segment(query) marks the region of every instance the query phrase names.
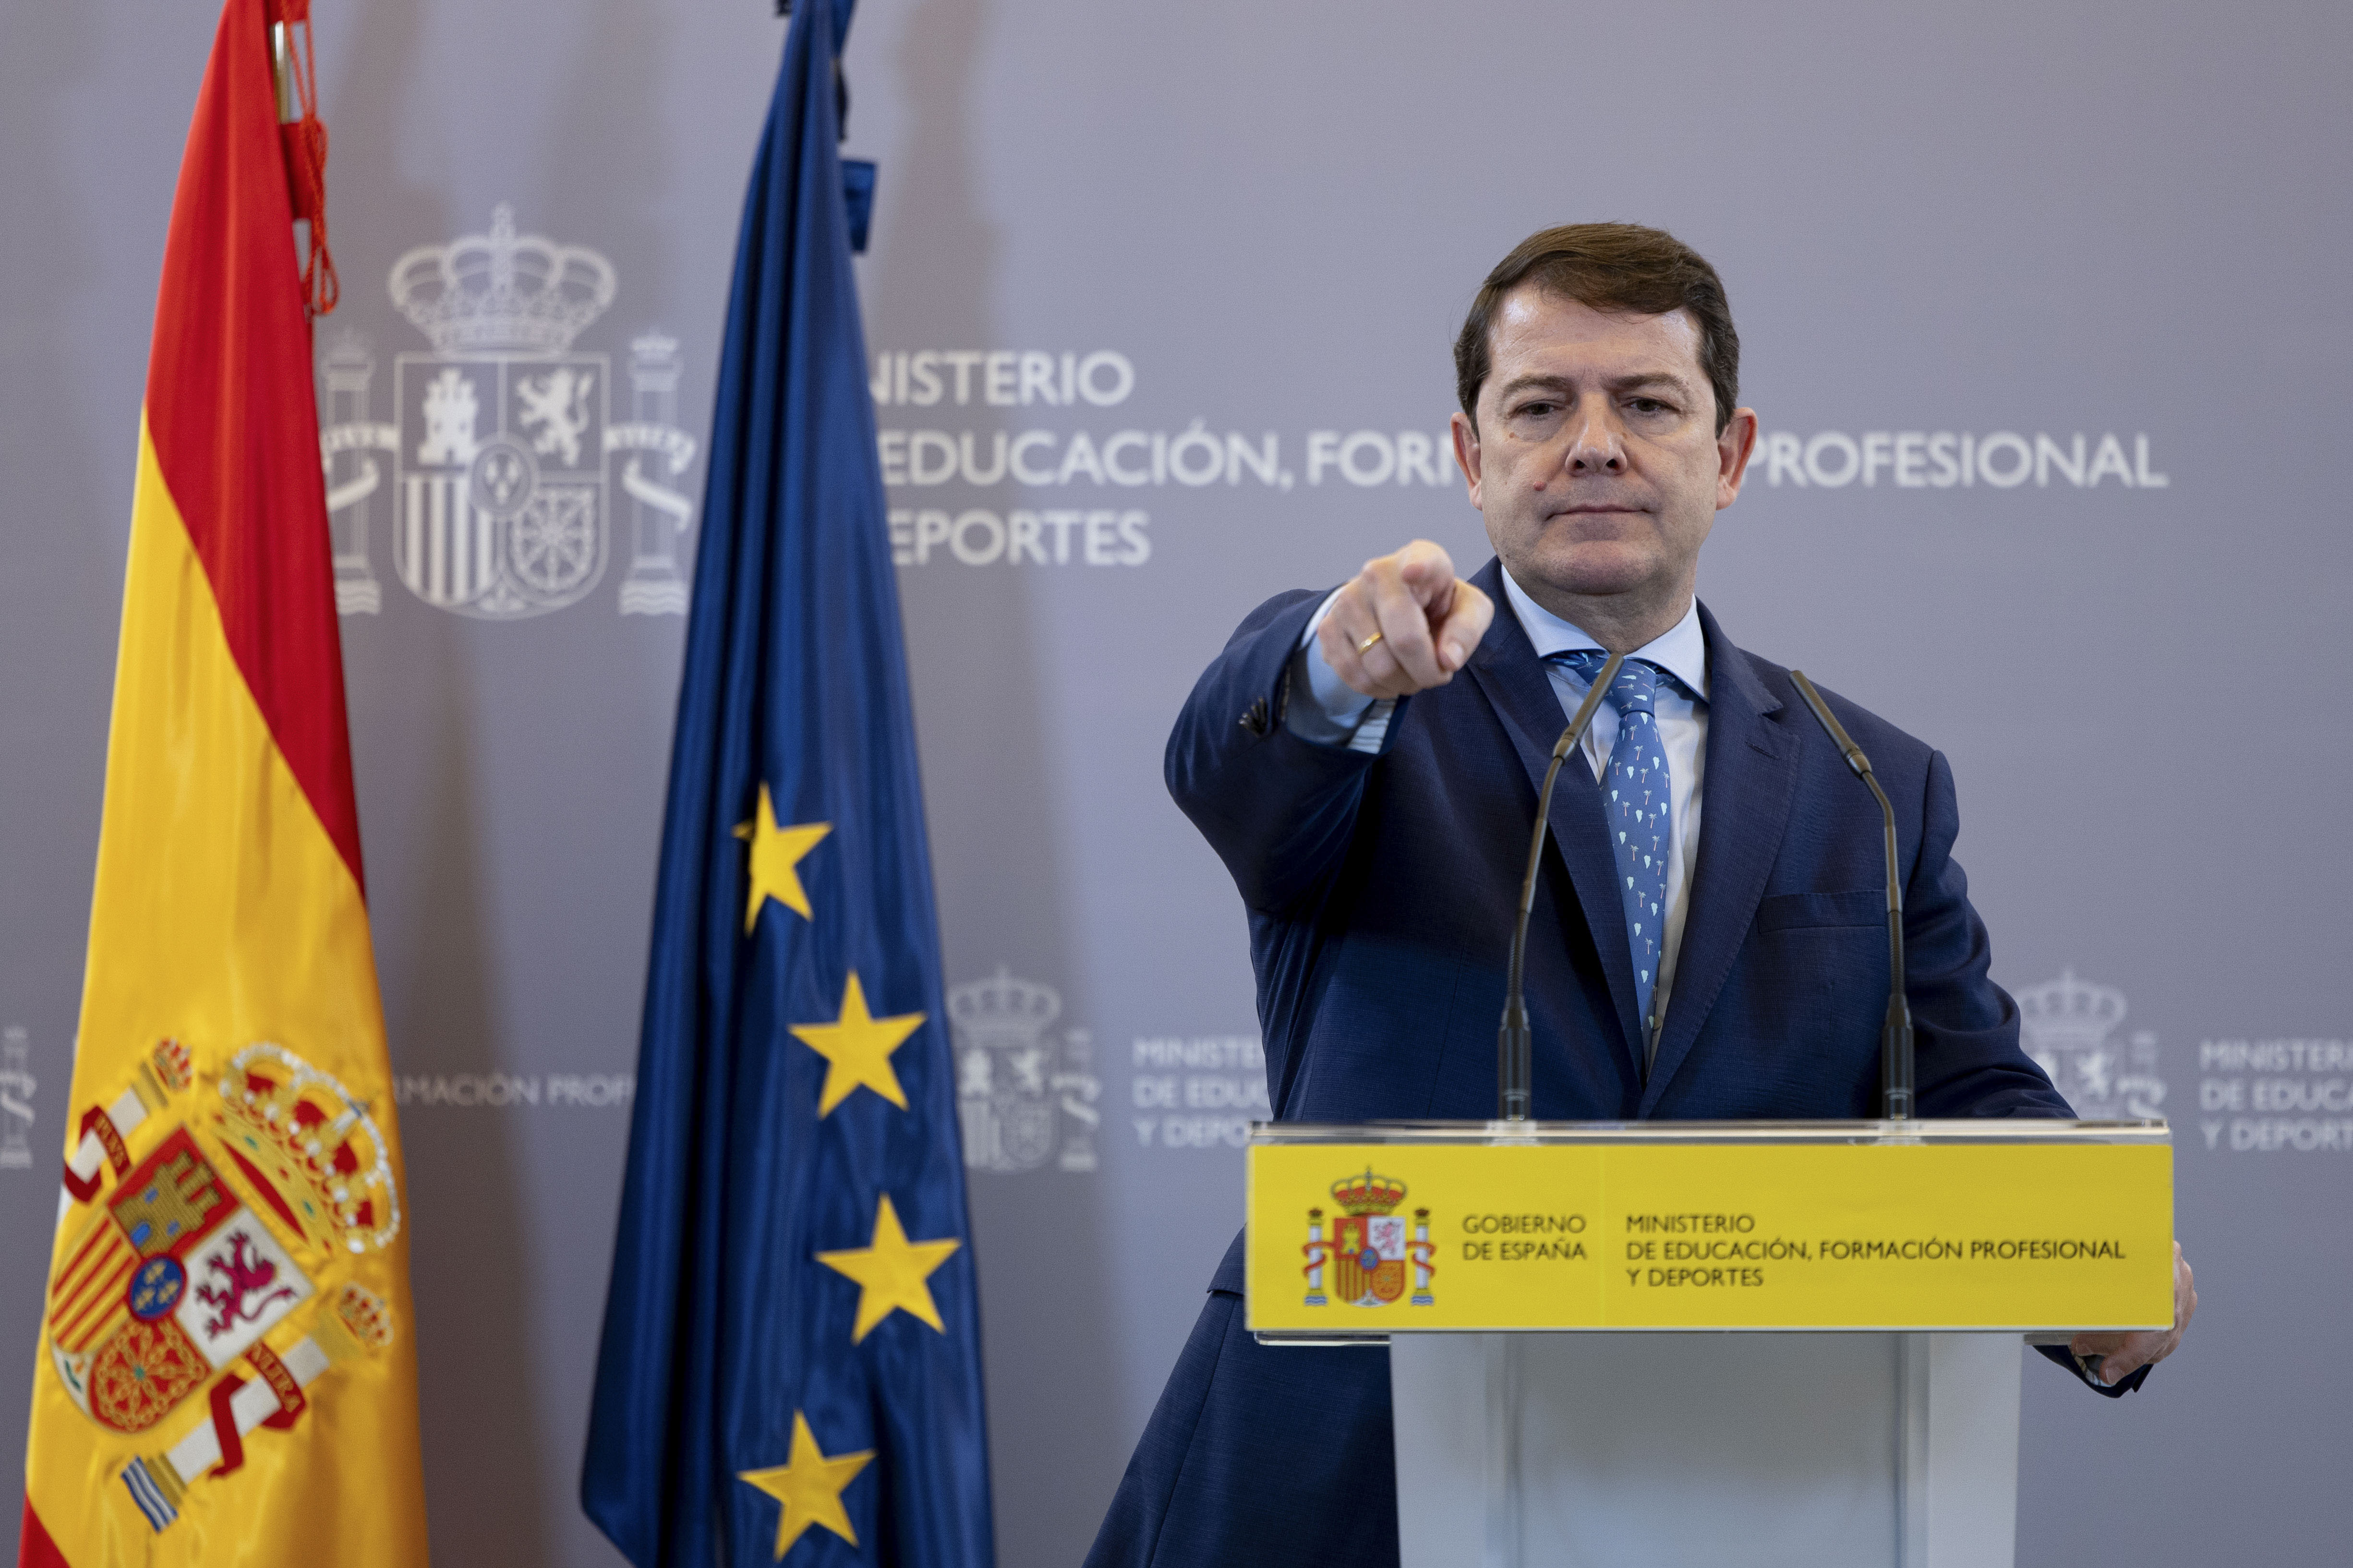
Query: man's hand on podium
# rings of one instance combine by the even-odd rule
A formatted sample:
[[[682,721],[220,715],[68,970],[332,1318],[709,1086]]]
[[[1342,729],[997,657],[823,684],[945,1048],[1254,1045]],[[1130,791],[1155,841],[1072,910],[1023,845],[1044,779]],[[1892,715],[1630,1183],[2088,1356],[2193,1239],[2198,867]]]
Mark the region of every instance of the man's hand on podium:
[[[2098,1380],[2112,1386],[2139,1368],[2163,1360],[2176,1351],[2198,1305],[2194,1277],[2177,1240],[2174,1247],[2175,1308],[2173,1326],[2167,1331],[2088,1332],[2077,1334],[2070,1342],[2071,1352],[2084,1363],[2097,1362]]]
[[[1398,698],[1447,683],[1480,643],[1494,615],[1493,603],[1480,589],[1457,577],[1449,554],[1435,542],[1419,539],[1393,554],[1374,559],[1337,595],[1316,632],[1325,661],[1349,688],[1376,699]]]

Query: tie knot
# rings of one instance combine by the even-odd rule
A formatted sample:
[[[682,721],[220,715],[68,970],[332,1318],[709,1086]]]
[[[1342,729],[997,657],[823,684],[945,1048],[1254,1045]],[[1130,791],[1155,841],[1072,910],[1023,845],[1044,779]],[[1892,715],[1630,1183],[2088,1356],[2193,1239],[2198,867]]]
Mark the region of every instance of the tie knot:
[[[1653,713],[1657,689],[1662,679],[1673,679],[1648,659],[1629,658],[1622,664],[1606,699],[1620,715],[1634,712]],[[1587,648],[1556,653],[1550,658],[1577,672],[1588,684],[1598,677],[1609,657],[1601,649]]]

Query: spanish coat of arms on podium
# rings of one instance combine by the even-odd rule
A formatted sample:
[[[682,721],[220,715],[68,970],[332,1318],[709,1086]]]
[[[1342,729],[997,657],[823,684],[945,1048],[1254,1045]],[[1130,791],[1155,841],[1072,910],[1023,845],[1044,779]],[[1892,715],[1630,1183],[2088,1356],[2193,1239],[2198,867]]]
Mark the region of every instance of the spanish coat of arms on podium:
[[[1308,1210],[1309,1240],[1302,1247],[1308,1289],[1304,1304],[1322,1307],[1332,1303],[1366,1308],[1386,1307],[1405,1297],[1410,1272],[1413,1305],[1431,1305],[1435,1246],[1430,1236],[1430,1209],[1415,1208],[1410,1224],[1397,1211],[1409,1193],[1405,1183],[1367,1170],[1333,1183],[1330,1190],[1338,1210],[1327,1235],[1321,1207]]]

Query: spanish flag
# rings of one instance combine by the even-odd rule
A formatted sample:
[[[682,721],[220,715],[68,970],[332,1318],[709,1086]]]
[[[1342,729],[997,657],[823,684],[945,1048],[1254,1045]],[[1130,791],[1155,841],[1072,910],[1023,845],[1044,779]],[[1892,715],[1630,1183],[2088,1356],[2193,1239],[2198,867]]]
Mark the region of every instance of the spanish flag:
[[[281,128],[270,28],[305,21],[306,0],[228,0],[194,116],[170,225],[143,409],[98,864],[59,1205],[32,1402],[19,1564],[413,1564],[426,1562],[404,1178],[364,891],[311,371],[309,308],[321,302],[293,245],[298,209],[317,225],[321,133],[307,112]]]

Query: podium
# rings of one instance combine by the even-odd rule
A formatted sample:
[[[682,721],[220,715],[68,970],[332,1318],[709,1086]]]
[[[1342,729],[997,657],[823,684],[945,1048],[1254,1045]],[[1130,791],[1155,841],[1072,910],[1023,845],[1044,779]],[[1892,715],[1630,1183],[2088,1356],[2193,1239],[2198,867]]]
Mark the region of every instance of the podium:
[[[2167,1327],[2172,1320],[2171,1149],[2165,1121],[1970,1121],[1825,1122],[1257,1124],[1249,1153],[1248,1324],[1261,1341],[1336,1356],[1390,1348],[1401,1561],[1406,1568],[1783,1563],[1826,1568],[2008,1568],[2013,1558],[2021,1366],[2029,1342],[2061,1342],[2080,1330]]]

